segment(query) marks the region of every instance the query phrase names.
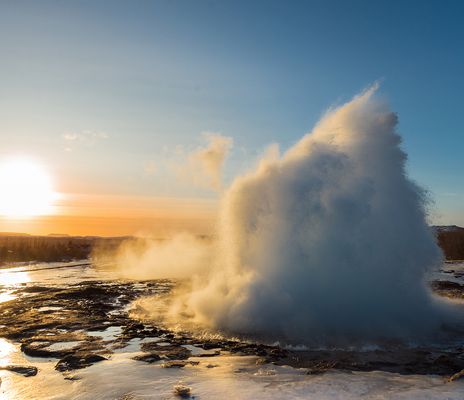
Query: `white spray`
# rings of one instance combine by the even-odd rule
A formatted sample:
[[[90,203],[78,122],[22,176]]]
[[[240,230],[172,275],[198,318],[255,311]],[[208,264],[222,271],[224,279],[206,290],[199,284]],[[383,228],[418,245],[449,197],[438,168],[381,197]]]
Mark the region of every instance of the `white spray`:
[[[192,288],[177,299],[173,306],[176,315],[188,316],[196,324],[235,333],[302,341],[335,342],[359,339],[414,337],[435,330],[441,322],[440,313],[424,282],[426,271],[440,264],[442,255],[425,220],[425,193],[407,177],[405,170],[406,155],[400,148],[400,137],[396,132],[397,118],[385,104],[372,96],[377,88],[373,87],[339,108],[329,111],[312,131],[284,154],[265,157],[255,170],[235,179],[222,198],[215,259],[208,275],[200,275],[193,279]]]
[[[455,308],[432,297],[425,281],[427,273],[442,263],[442,254],[426,221],[426,193],[408,178],[405,171],[406,155],[400,148],[401,140],[396,132],[397,118],[384,103],[374,97],[375,86],[340,107],[328,111],[312,131],[281,156],[276,146],[272,146],[253,171],[239,177],[223,192],[217,224],[217,238],[211,242],[183,235],[161,242],[130,244],[119,249],[117,264],[122,267],[123,276],[139,278],[189,278],[173,295],[167,310],[159,299],[142,301],[152,315],[161,313],[169,324],[205,328],[223,332],[291,342],[345,345],[390,339],[426,339],[438,332],[443,322],[457,322]]]

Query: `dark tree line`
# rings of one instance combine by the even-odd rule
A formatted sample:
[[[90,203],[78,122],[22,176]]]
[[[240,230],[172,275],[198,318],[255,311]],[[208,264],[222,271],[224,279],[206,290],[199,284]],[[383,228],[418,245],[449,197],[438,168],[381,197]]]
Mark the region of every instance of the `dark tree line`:
[[[63,261],[83,259],[89,258],[94,247],[102,245],[102,242],[107,242],[106,246],[111,245],[117,246],[124,238],[107,238],[85,237],[66,237],[38,236],[25,236],[5,235],[0,237],[0,265],[10,262],[20,262],[31,261],[46,262]]]
[[[81,237],[68,237],[13,235],[6,234],[0,236],[0,265],[10,262],[24,262],[31,261],[46,262],[63,261],[83,259],[89,258],[95,249],[106,251],[117,248],[123,240],[128,239],[123,237],[115,238]],[[435,227],[438,244],[442,249],[447,260],[464,260],[464,228],[454,227]]]

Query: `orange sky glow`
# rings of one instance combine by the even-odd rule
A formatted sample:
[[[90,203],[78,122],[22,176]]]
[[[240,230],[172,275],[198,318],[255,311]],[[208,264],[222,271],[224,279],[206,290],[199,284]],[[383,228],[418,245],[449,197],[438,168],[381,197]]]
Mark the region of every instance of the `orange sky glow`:
[[[136,196],[99,195],[69,194],[61,194],[51,214],[29,217],[0,217],[1,232],[18,232],[38,235],[57,234],[82,235],[115,236],[142,234],[161,236],[177,231],[189,231],[196,234],[209,234],[212,230],[212,223],[216,210],[216,200],[184,198],[167,198]]]

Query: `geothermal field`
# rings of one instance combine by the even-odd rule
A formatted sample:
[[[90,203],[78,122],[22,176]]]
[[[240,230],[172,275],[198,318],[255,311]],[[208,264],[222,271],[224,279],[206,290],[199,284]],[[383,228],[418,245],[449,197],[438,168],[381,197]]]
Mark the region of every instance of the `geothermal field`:
[[[0,0],[0,400],[464,400],[464,0],[413,0]]]
[[[175,286],[172,280],[161,279],[145,280],[116,279],[112,270],[98,269],[90,262],[68,262],[64,263],[39,263],[6,268],[0,274],[2,285],[0,312],[1,395],[6,399],[167,399],[186,398],[207,399],[220,398],[243,399],[356,399],[360,398],[405,399],[461,399],[464,387],[456,374],[464,368],[462,353],[462,333],[449,328],[440,335],[425,342],[390,340],[341,345],[307,344],[294,342],[254,340],[252,336],[234,336],[208,330],[186,330],[152,318],[151,307],[172,296]],[[448,263],[429,277],[438,295],[457,302],[464,297],[464,263]]]
[[[94,246],[93,239],[48,239],[59,251],[49,261],[13,261],[14,250],[7,251],[11,260],[3,263],[0,273],[0,397],[6,399],[355,399],[463,399],[464,392],[464,263],[458,259],[462,227],[430,227],[426,219],[430,203],[428,193],[409,178],[405,169],[406,158],[397,129],[398,118],[376,94],[375,85],[347,102],[326,112],[312,131],[283,153],[273,144],[250,170],[236,177],[222,192],[213,235],[205,236],[182,233],[154,239],[149,237],[109,239]],[[7,250],[15,240],[6,238],[1,245]],[[35,258],[46,257],[31,246]]]

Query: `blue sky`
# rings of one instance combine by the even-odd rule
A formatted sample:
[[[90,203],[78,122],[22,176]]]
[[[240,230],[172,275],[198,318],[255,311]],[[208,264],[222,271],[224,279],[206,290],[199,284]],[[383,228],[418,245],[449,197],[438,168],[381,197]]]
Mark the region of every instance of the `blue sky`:
[[[310,130],[327,107],[345,101],[376,80],[382,80],[380,95],[387,99],[400,118],[399,130],[409,157],[408,167],[411,177],[430,190],[436,203],[434,217],[436,222],[464,224],[464,130],[462,120],[464,109],[464,23],[464,1],[414,1],[405,1],[113,1],[3,1],[0,5],[0,156],[21,153],[32,155],[43,161],[57,178],[59,189],[65,192],[154,196],[214,197],[214,193],[184,185],[175,185],[162,174],[146,174],[146,163],[161,163],[180,147],[186,151],[201,144],[201,131],[215,131],[234,138],[235,149],[226,166],[226,175],[229,180],[246,166],[271,142],[279,142],[284,149]],[[70,149],[63,137],[68,133],[85,138]]]

